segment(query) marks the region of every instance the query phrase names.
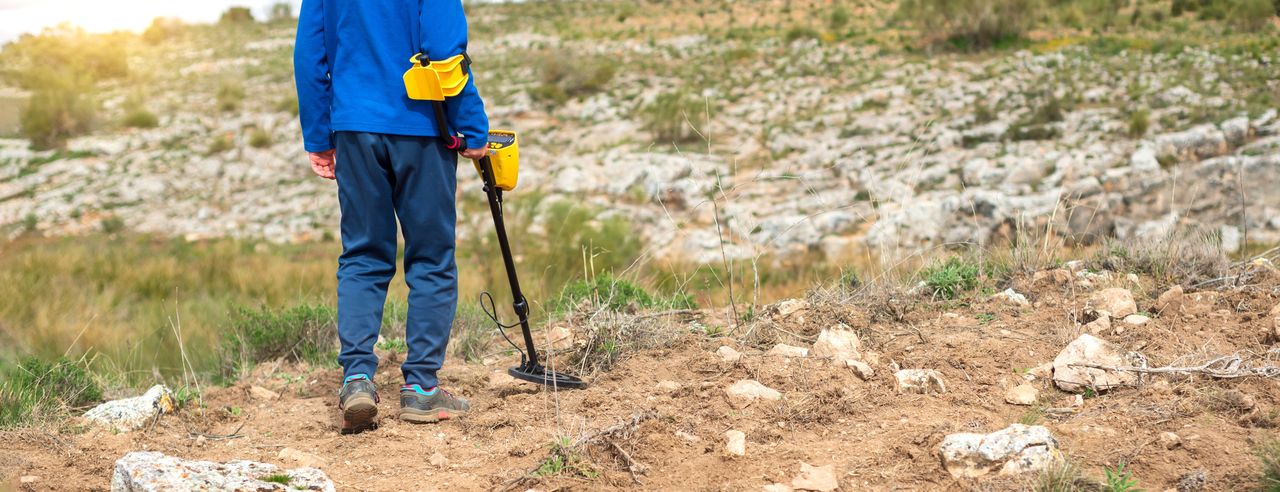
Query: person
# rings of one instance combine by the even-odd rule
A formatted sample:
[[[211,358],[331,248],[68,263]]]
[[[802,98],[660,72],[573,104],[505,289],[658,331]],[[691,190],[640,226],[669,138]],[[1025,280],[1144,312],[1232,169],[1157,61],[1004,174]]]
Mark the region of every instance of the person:
[[[429,60],[444,60],[466,52],[467,26],[461,0],[304,0],[301,5],[294,55],[295,76],[304,144],[316,176],[337,181],[342,249],[337,268],[337,323],[341,349],[338,359],[345,374],[339,398],[344,430],[364,430],[376,423],[378,395],[373,379],[379,361],[372,350],[379,336],[387,288],[396,270],[398,220],[405,244],[403,256],[405,280],[409,288],[406,333],[408,353],[401,367],[405,384],[400,389],[400,419],[416,423],[436,422],[466,413],[470,404],[439,387],[437,373],[443,362],[458,299],[455,248],[457,153],[448,149],[445,132],[460,134],[463,158],[478,159],[487,153],[488,121],[473,75],[461,93],[445,102],[448,129],[437,128],[431,102],[408,99],[402,79],[413,55],[423,52]]]

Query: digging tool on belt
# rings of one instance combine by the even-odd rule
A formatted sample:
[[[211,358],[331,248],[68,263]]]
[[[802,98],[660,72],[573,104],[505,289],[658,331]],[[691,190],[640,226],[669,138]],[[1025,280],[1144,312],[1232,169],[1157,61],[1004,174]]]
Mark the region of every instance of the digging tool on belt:
[[[521,365],[508,369],[508,374],[517,379],[546,385],[554,389],[567,388],[585,388],[586,382],[575,376],[546,368],[539,361],[528,319],[530,307],[521,290],[503,218],[503,192],[514,190],[518,179],[518,137],[514,131],[494,130],[489,133],[489,154],[474,163],[483,182],[513,298],[513,309],[518,319],[518,323],[504,324],[498,318],[491,293],[481,292],[481,307],[497,326],[504,339],[521,353]],[[461,92],[469,79],[470,58],[464,53],[442,61],[429,61],[425,55],[420,53],[411,58],[412,67],[403,75],[409,99],[431,101],[438,128],[449,150],[464,151],[464,142],[449,129],[443,103],[446,98],[455,96]],[[521,326],[526,350],[521,350],[507,335],[505,329]]]

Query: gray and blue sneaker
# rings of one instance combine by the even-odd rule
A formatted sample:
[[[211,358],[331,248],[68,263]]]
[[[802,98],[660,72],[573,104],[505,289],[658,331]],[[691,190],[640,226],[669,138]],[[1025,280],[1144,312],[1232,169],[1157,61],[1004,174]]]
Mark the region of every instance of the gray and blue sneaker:
[[[400,395],[400,419],[412,423],[434,423],[450,419],[467,413],[470,409],[469,403],[464,399],[456,397],[438,386],[425,390],[418,384],[402,385]]]
[[[349,433],[359,432],[376,427],[377,405],[379,398],[376,388],[367,374],[356,374],[345,378],[339,394],[339,407],[343,415],[342,433]]]

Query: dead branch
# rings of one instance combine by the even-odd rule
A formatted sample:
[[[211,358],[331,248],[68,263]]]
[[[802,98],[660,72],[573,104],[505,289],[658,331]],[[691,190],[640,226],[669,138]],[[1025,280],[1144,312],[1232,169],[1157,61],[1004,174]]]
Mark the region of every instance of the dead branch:
[[[1242,358],[1237,355],[1216,357],[1199,366],[1178,367],[1174,366],[1156,367],[1112,366],[1077,363],[1070,366],[1122,372],[1130,372],[1142,374],[1200,374],[1219,379],[1233,379],[1253,376],[1257,377],[1272,378],[1280,377],[1280,367],[1268,365],[1255,367],[1244,366]]]

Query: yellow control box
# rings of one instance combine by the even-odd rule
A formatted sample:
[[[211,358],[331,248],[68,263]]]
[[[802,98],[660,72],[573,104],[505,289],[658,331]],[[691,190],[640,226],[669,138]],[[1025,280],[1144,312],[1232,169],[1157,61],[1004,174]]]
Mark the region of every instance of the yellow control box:
[[[419,55],[414,55],[410,60],[413,65],[403,75],[407,95],[410,99],[419,100],[444,101],[446,97],[455,96],[461,92],[469,79],[469,74],[464,65],[465,56],[460,54],[445,60],[439,61],[430,61],[422,60]]]
[[[519,162],[519,144],[517,135],[514,131],[502,130],[491,130],[489,134],[489,155],[494,174],[496,188],[506,191],[510,191],[517,187]],[[478,162],[476,171],[480,172]]]

